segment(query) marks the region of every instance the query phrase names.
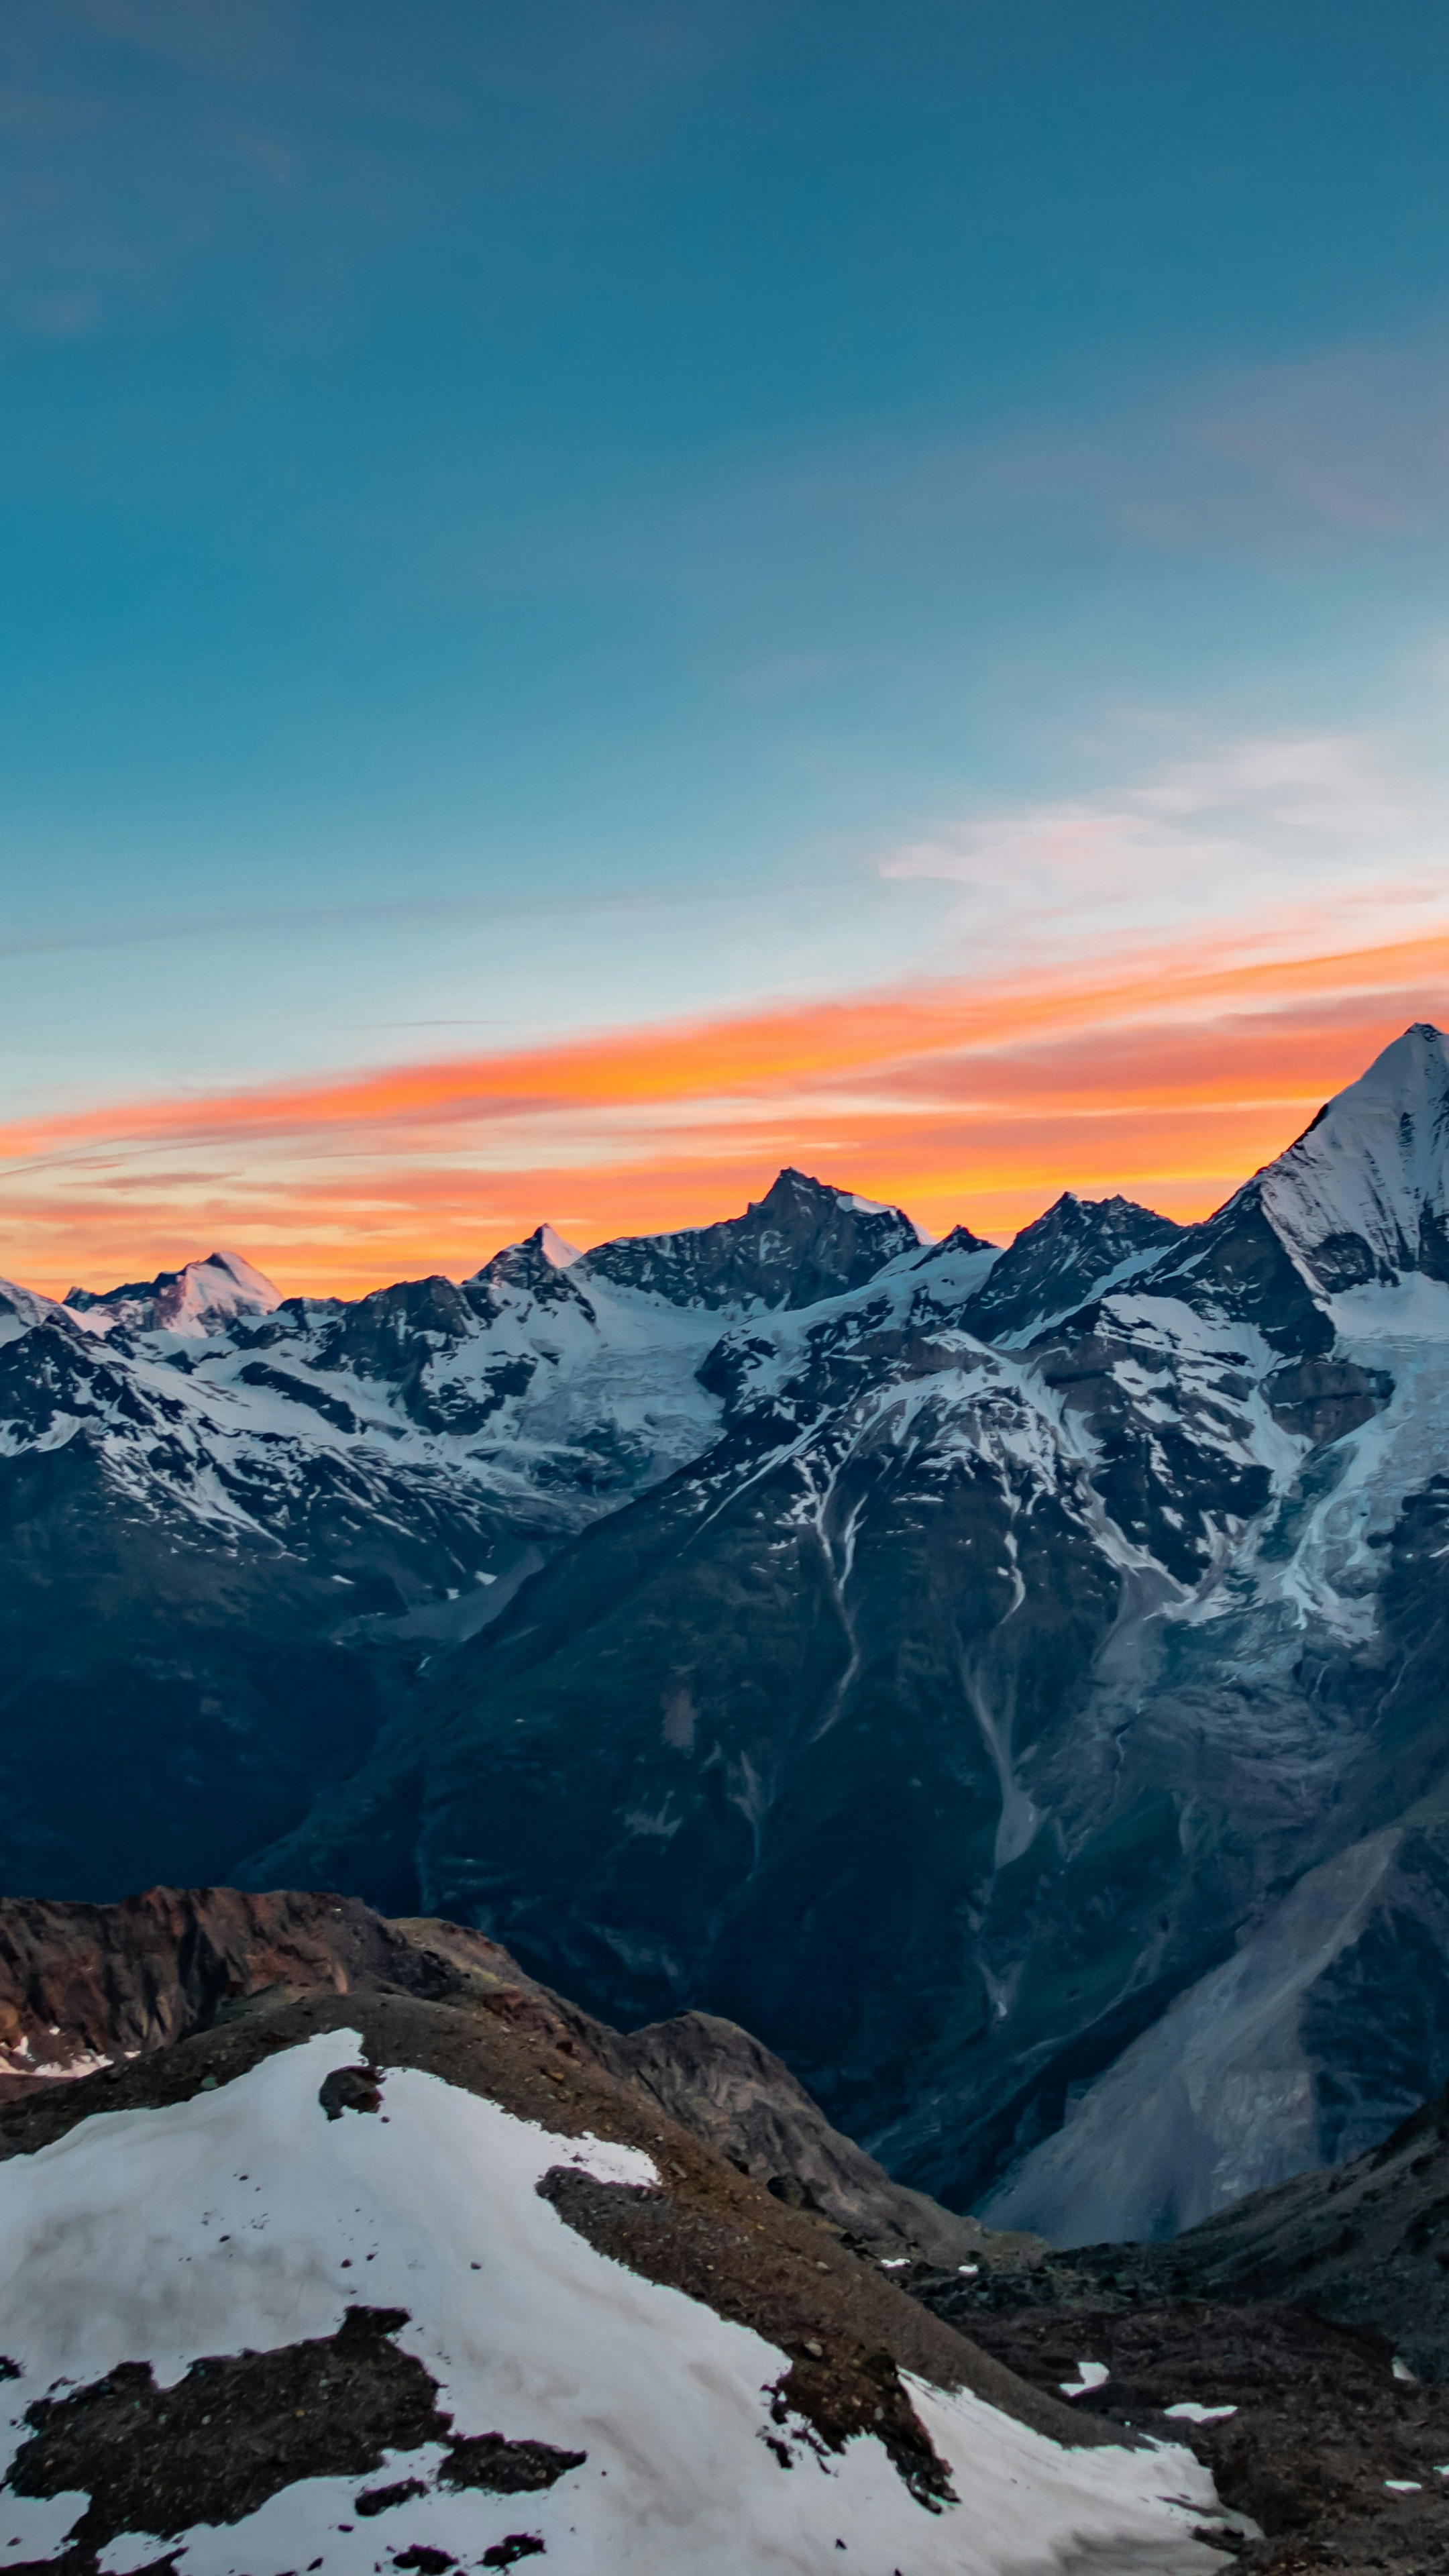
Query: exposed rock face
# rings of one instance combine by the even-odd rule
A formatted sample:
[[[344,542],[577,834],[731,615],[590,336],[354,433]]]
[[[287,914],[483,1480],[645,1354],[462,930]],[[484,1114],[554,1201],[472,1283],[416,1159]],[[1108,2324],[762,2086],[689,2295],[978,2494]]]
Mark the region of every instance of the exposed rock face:
[[[624,1239],[587,1255],[584,1274],[713,1311],[796,1309],[861,1286],[892,1260],[920,1248],[921,1236],[904,1213],[825,1186],[787,1167],[759,1203],[751,1203],[743,1217],[668,1235]]]
[[[975,2257],[984,2239],[980,2226],[893,2182],[878,2164],[828,2123],[816,2104],[785,2066],[746,2031],[715,2016],[691,2013],[637,2030],[617,2042],[615,2062],[643,2084],[671,2117],[790,2205],[818,2210],[860,2241],[885,2247],[891,2256],[908,2247],[921,2261],[945,2264]]]
[[[424,1994],[501,1981],[532,1992],[532,1984],[496,1944],[460,1927],[439,1925],[432,1943],[421,1928],[389,1925],[360,1902],[330,1894],[158,1888],[108,1908],[25,1899],[0,1901],[0,2066],[11,2078],[69,2077],[158,2050],[263,1996],[276,2000],[316,1990],[344,1994],[385,1984]]]
[[[1184,1229],[1120,1196],[1089,1203],[1069,1191],[1041,1217],[1020,1232],[962,1311],[971,1330],[987,1341],[1009,1341],[1039,1331],[1049,1316],[1067,1316],[1147,1267]]]

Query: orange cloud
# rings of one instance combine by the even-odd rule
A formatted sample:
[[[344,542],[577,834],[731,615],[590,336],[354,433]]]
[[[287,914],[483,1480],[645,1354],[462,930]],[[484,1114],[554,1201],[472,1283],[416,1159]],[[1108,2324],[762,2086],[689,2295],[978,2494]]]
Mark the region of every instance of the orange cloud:
[[[1181,1217],[1202,1214],[1284,1143],[1412,1017],[1443,1017],[1449,1001],[1449,924],[1429,939],[1322,955],[1248,956],[1201,947],[1124,957],[1111,971],[912,986],[667,1025],[603,1032],[548,1045],[197,1096],[114,1104],[0,1127],[6,1271],[48,1289],[142,1274],[224,1241],[244,1249],[290,1289],[346,1292],[429,1269],[463,1274],[545,1215],[580,1242],[705,1220],[743,1205],[787,1159],[904,1206],[937,1231],[962,1218],[982,1232],[1008,1234],[1069,1185],[1093,1194],[1121,1187]]]

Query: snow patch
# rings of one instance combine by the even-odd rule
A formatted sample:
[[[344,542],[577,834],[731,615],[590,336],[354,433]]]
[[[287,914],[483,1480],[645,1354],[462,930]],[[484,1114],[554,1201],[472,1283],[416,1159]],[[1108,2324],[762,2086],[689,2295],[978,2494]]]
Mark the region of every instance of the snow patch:
[[[1075,2381],[1059,2383],[1062,2394],[1071,2400],[1091,2392],[1105,2385],[1111,2375],[1107,2365],[1087,2359],[1080,2359],[1077,2366],[1078,2376]]]
[[[909,2381],[912,2403],[950,2471],[960,2502],[931,2517],[915,2502],[873,2434],[786,2471],[762,2437],[787,2356],[753,2332],[595,2252],[536,2191],[542,2174],[564,2162],[610,2182],[655,2185],[652,2159],[628,2145],[556,2135],[415,2069],[386,2073],[383,2117],[351,2112],[329,2122],[317,2098],[325,2074],[358,2060],[358,2035],[342,2030],[285,2051],[228,2086],[164,2109],[95,2115],[53,2145],[0,2165],[0,2285],[7,2351],[21,2368],[0,2444],[6,2466],[24,2435],[23,2409],[59,2381],[83,2386],[124,2360],[149,2360],[159,2383],[172,2386],[196,2358],[330,2335],[353,2300],[407,2309],[397,2341],[430,2371],[461,2435],[492,2431],[588,2454],[552,2488],[526,2498],[432,2491],[354,2527],[358,2486],[434,2474],[437,2448],[392,2454],[376,2474],[301,2479],[232,2527],[195,2526],[173,2543],[180,2576],[271,2576],[319,2558],[328,2576],[370,2576],[384,2545],[421,2543],[472,2560],[523,2525],[542,2539],[554,2576],[627,2566],[639,2576],[819,2575],[843,2540],[856,2563],[928,2576],[1046,2575],[1080,2553],[1164,2576],[1217,2563],[1191,2531],[1216,2505],[1210,2474],[1181,2448],[1066,2450],[973,2397]],[[54,2555],[84,2505],[80,2495],[37,2503],[7,2494],[8,2523],[28,2557]],[[144,2565],[143,2535],[128,2535],[105,2554],[110,2576]]]

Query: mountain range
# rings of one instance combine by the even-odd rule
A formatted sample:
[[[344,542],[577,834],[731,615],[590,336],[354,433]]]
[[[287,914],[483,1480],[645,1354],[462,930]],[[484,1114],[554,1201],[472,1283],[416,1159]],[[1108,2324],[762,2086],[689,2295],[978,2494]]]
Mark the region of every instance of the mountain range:
[[[1414,1027],[1213,1217],[1186,1228],[1122,1200],[1063,1199],[1001,1251],[962,1226],[934,1245],[902,1214],[787,1170],[742,1219],[572,1254],[545,1226],[461,1283],[428,1278],[355,1300],[283,1299],[234,1253],[106,1292],[0,1292],[0,1885],[54,1897],[108,1899],[155,1880],[336,1887],[396,1914],[445,1914],[502,1940],[525,1968],[626,2029],[695,2008],[748,2024],[903,2183],[1063,2244],[1174,2235],[1242,2194],[1373,2148],[1449,2076],[1449,1776],[1442,1565],[1449,1545],[1449,1047]]]

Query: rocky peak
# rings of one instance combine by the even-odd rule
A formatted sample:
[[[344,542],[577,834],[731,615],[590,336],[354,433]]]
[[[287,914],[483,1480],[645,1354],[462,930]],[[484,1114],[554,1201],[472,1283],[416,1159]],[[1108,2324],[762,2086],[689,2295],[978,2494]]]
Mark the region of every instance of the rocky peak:
[[[1083,1305],[1148,1263],[1183,1232],[1174,1222],[1118,1194],[1095,1202],[1069,1191],[1016,1236],[967,1305],[964,1321],[985,1339],[1015,1338]]]
[[[281,1306],[281,1294],[243,1255],[221,1250],[145,1282],[123,1284],[105,1292],[91,1292],[79,1286],[69,1290],[63,1303],[77,1313],[136,1332],[164,1331],[201,1339],[223,1331],[240,1316],[265,1316]]]
[[[904,1212],[841,1190],[787,1166],[759,1202],[751,1202],[742,1216],[670,1234],[622,1239],[588,1253],[578,1267],[589,1276],[663,1296],[675,1304],[741,1312],[799,1308],[865,1284],[889,1262],[920,1247],[921,1234]]]
[[[468,1289],[521,1291],[548,1302],[556,1302],[576,1295],[566,1275],[580,1260],[580,1255],[545,1222],[523,1241],[503,1247],[465,1284]]]
[[[924,1267],[958,1256],[971,1256],[999,1252],[999,1247],[988,1238],[979,1237],[963,1221],[950,1228],[948,1233],[922,1251],[916,1267]]]
[[[1414,1270],[1449,1281],[1449,1045],[1437,1027],[1420,1022],[1386,1047],[1364,1074],[1326,1104],[1302,1136],[1256,1178],[1264,1213],[1297,1267],[1317,1290],[1327,1293],[1376,1282],[1389,1283]]]

